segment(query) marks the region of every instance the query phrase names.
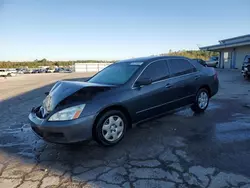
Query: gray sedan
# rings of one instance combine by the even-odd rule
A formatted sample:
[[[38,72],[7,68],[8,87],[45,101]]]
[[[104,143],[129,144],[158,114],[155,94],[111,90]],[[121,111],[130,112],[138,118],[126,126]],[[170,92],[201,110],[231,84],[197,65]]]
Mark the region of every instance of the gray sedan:
[[[218,81],[217,74],[214,68],[205,67],[196,61],[184,57],[166,56],[160,56],[158,57],[148,57],[125,60],[114,63],[95,75],[85,82],[61,81],[56,83],[50,91],[41,105],[34,107],[29,115],[31,126],[35,133],[46,141],[57,143],[74,143],[93,138],[102,145],[109,146],[116,144],[121,141],[125,134],[127,129],[140,122],[156,117],[165,113],[183,106],[190,105],[192,110],[196,113],[204,112],[209,104],[209,99],[217,93],[218,89]]]

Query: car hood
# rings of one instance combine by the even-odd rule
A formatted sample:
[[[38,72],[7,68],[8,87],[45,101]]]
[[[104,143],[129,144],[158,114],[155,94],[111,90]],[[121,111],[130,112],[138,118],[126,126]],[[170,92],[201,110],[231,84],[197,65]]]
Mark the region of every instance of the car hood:
[[[45,99],[44,98],[43,105],[44,109],[48,112],[52,111],[53,110],[61,103],[68,104],[75,101],[76,100],[80,100],[82,101],[87,98],[91,98],[93,95],[97,93],[116,86],[112,85],[109,85],[93,83],[86,82],[70,81],[59,81],[54,85]]]

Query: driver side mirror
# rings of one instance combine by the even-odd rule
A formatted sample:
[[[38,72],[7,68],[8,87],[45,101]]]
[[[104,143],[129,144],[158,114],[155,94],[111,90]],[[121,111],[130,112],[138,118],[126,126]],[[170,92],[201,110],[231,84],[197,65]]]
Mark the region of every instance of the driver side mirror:
[[[136,81],[134,86],[137,87],[139,87],[149,85],[152,83],[152,79],[148,78],[141,78]]]

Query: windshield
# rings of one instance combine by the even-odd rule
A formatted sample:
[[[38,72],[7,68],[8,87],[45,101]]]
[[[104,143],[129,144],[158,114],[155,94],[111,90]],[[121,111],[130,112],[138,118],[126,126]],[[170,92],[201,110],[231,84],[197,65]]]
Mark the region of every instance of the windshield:
[[[116,85],[120,85],[126,83],[131,77],[138,69],[142,63],[130,62],[132,63],[115,63],[109,66],[97,74],[88,81],[88,82],[95,83],[107,84]]]

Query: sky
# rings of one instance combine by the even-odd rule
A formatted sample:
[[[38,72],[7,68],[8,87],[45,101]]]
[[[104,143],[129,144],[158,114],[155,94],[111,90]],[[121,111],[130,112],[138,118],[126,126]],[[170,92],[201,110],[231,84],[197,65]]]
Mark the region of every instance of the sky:
[[[0,60],[9,61],[32,61],[36,59],[61,60],[86,60],[90,59],[101,60],[112,60],[161,54],[166,53],[170,50],[187,50],[198,49],[198,46],[203,46],[217,44],[219,40],[242,35],[250,34],[250,0],[244,0],[142,0],[30,0],[0,0]]]

